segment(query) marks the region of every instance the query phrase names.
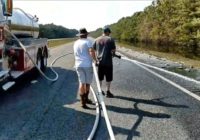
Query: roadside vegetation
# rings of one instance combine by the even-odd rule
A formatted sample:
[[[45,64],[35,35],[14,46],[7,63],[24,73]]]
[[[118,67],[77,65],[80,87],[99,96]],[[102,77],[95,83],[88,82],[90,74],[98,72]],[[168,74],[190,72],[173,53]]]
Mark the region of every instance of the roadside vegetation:
[[[187,67],[191,68],[195,68],[200,69],[200,58],[198,57],[193,58],[193,59],[185,57],[179,54],[171,52],[171,53],[164,52],[160,52],[155,50],[149,50],[148,48],[140,47],[133,47],[132,45],[124,43],[117,43],[117,46],[122,47],[124,47],[132,50],[135,51],[139,52],[144,53],[155,56],[159,58],[165,58],[172,61],[180,63]]]
[[[116,23],[109,25],[112,31],[112,36],[120,42],[123,41],[134,44],[135,43],[142,42],[146,44],[153,44],[158,46],[157,49],[159,51],[163,51],[171,53],[176,53],[181,55],[187,57],[195,59],[200,57],[200,0],[154,0],[151,5],[145,8],[144,11],[138,12],[129,17],[125,17],[121,19]],[[102,32],[100,28],[95,31],[91,33],[94,37],[99,36]]]
[[[54,25],[53,23],[51,24],[46,24],[44,25],[40,24],[39,27],[40,27],[39,30],[39,37],[44,38],[52,39],[63,38],[71,38],[75,37],[78,32],[76,29],[69,29],[62,26]]]
[[[39,36],[41,38],[48,38],[48,45],[49,47],[53,47],[68,43],[75,41],[77,39],[76,36],[76,34],[79,32],[75,29],[69,29],[62,26],[54,25],[53,23],[51,24],[43,24],[45,25],[40,24],[39,27],[40,25]]]
[[[48,40],[48,47],[54,47],[68,43],[75,41],[77,38],[64,38],[60,39],[52,39]]]

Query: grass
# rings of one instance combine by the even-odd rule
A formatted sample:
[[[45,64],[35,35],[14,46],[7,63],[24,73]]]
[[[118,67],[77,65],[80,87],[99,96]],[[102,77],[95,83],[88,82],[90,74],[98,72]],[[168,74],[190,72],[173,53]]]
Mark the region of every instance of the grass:
[[[184,57],[179,54],[172,53],[160,52],[147,49],[149,48],[135,47],[131,45],[129,45],[122,43],[116,43],[120,46],[122,46],[126,48],[132,49],[134,51],[142,52],[147,54],[157,56],[155,57],[165,58],[172,61],[182,63],[184,65],[188,67],[191,67],[200,69],[200,58],[195,58],[193,59]]]
[[[51,47],[49,48],[54,47],[61,45],[75,41],[77,38],[63,38],[61,39],[52,39],[48,40],[48,47]]]

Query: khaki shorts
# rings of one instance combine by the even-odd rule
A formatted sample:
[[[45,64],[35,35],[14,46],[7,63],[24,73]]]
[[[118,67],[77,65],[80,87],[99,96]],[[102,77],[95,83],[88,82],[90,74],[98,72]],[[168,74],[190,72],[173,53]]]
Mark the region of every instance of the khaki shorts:
[[[76,69],[79,81],[81,83],[91,84],[93,79],[93,68],[91,67],[80,67],[76,68]]]

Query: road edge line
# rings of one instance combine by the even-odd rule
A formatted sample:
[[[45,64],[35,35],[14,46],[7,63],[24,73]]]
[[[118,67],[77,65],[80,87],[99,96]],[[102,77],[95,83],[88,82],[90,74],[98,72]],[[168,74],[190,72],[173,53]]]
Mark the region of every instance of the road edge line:
[[[127,60],[134,63],[140,67],[144,69],[154,75],[165,81],[175,87],[179,89],[185,93],[198,100],[199,101],[200,101],[200,97],[197,95],[193,93],[181,86],[168,79],[153,71],[144,66],[143,66],[136,61],[134,60],[129,59],[129,58],[124,57],[121,59],[126,60]]]

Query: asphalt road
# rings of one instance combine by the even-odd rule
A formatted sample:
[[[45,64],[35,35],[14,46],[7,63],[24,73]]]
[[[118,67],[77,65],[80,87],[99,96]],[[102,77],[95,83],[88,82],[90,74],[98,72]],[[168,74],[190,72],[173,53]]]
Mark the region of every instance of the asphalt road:
[[[104,98],[111,123],[115,136],[116,140],[130,140],[134,139],[143,140],[196,140],[200,139],[200,102],[160,79],[145,70],[130,62],[114,58],[114,79],[111,89],[116,98]],[[57,61],[54,66],[59,75],[58,81],[53,83],[47,81],[43,78],[32,73],[28,74],[21,79],[22,82],[4,94],[0,95],[0,140],[86,140],[93,126],[96,115],[95,106],[90,104],[91,109],[85,110],[80,107],[78,92],[78,81],[76,73],[73,67],[74,63],[74,58],[72,54]],[[103,114],[102,114],[99,127],[95,137],[96,140],[105,140],[109,139],[109,135],[105,123]],[[51,50],[52,55],[48,61],[51,61],[58,56],[72,51],[72,44],[68,44]],[[48,68],[46,74],[51,77],[55,77]],[[92,88],[96,89],[95,81]],[[105,92],[105,85],[103,89]],[[92,93],[90,97],[92,100]]]

